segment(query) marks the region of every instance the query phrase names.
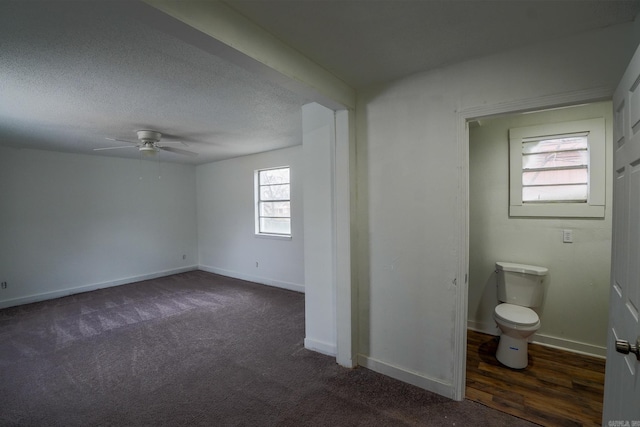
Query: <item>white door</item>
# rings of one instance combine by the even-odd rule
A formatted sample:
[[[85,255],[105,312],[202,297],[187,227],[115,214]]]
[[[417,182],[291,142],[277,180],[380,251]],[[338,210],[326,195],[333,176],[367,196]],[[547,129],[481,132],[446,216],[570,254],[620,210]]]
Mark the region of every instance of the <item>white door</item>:
[[[608,336],[603,421],[603,426],[640,426],[640,362],[633,352],[634,346],[627,355],[616,352],[616,340],[627,340],[631,346],[639,345],[636,341],[640,336],[640,140],[640,47],[630,63],[615,93],[613,102],[614,112],[614,180],[612,268],[610,298],[609,332]]]

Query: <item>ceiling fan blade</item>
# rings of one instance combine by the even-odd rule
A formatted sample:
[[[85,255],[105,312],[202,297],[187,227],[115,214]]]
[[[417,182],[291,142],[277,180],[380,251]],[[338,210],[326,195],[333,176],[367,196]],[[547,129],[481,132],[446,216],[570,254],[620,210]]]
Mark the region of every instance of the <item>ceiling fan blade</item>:
[[[122,146],[114,147],[96,148],[92,150],[94,151],[98,151],[109,150],[125,148],[137,148],[137,146],[133,145],[129,146]]]
[[[112,141],[123,142],[131,144],[137,144],[137,142],[136,141],[132,141],[119,139],[106,137],[105,139]]]
[[[180,154],[192,156],[197,156],[198,154],[197,153],[181,149],[171,147],[157,146],[156,146],[158,149],[178,154]]]
[[[169,144],[179,144],[183,145],[187,147],[189,147],[190,146],[186,143],[182,141],[162,141],[160,146],[163,146]]]

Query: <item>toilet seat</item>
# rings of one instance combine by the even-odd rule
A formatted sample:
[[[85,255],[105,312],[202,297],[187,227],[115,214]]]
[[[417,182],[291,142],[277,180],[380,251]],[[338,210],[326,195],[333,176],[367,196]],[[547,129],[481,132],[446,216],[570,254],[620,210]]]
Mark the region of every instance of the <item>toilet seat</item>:
[[[529,308],[507,303],[502,303],[495,307],[494,314],[497,319],[517,325],[522,326],[533,326],[539,323],[539,318],[536,312]]]

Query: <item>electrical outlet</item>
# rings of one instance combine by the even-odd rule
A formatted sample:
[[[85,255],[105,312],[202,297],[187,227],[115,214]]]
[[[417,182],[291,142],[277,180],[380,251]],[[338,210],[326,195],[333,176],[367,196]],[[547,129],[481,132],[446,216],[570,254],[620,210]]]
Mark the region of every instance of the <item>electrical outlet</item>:
[[[8,282],[4,281],[2,283],[1,281],[1,285],[0,283],[2,289],[6,289],[7,287],[7,283]]]
[[[563,243],[573,243],[573,230],[569,229],[565,229],[564,231],[563,229]]]

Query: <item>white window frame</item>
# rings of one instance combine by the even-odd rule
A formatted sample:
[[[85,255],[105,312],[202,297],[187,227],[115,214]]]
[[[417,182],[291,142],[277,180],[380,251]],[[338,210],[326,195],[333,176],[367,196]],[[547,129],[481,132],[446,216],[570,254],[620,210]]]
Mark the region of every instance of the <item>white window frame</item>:
[[[582,120],[509,129],[509,140],[510,198],[509,215],[515,217],[565,217],[588,218],[604,218],[605,209],[606,165],[605,159],[606,147],[605,122],[604,118]],[[582,133],[587,132],[589,157],[588,180],[588,194],[586,203],[555,202],[551,203],[522,203],[522,182],[523,162],[522,143],[526,139]]]
[[[292,236],[292,221],[293,223],[291,212],[289,217],[291,233],[287,234],[272,233],[260,232],[260,203],[261,202],[260,195],[260,172],[271,170],[284,169],[289,169],[289,192],[290,190],[289,200],[282,200],[284,201],[288,201],[291,209],[292,204],[291,199],[292,184],[291,183],[291,166],[279,166],[277,167],[272,167],[260,169],[254,171],[254,201],[255,223],[255,237],[264,237],[278,239],[291,240]]]

